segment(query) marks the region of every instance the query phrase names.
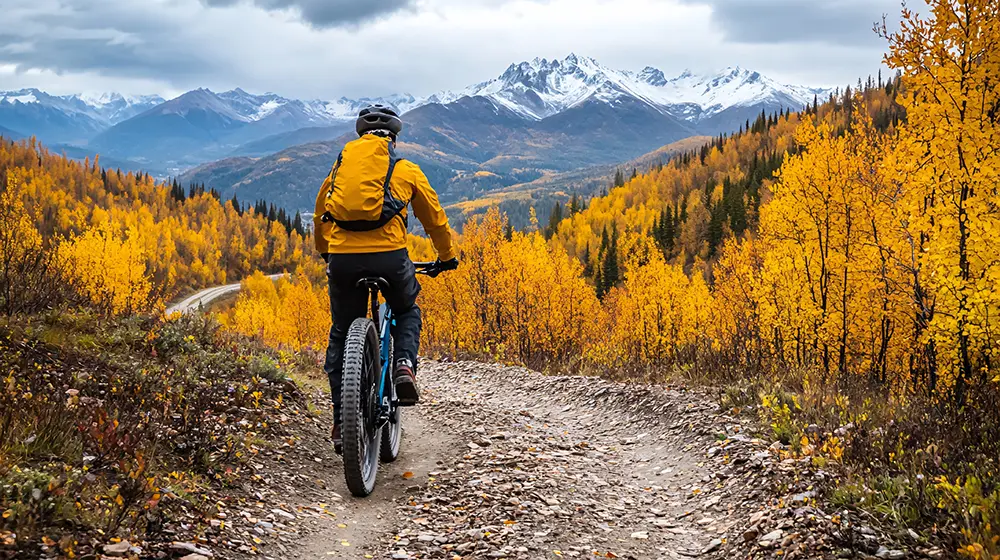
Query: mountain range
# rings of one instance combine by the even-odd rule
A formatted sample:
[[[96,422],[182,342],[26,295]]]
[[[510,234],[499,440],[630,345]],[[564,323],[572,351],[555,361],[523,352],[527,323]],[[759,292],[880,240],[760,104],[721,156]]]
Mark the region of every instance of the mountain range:
[[[391,104],[403,112],[407,127],[400,139],[401,153],[421,164],[446,201],[456,202],[555,173],[629,160],[685,137],[732,132],[764,111],[798,110],[818,97],[825,98],[831,91],[783,84],[753,71],[734,66],[706,76],[687,71],[673,78],[650,66],[638,72],[611,69],[590,58],[572,54],[561,60],[539,59],[513,64],[496,78],[456,91],[447,91],[424,97],[408,95],[328,101],[288,99],[275,94],[253,95],[240,89],[219,93],[200,88],[167,101],[155,96],[52,96],[34,89],[0,93],[0,131],[7,128],[9,136],[37,135],[43,142],[101,153],[103,159],[131,163],[158,175],[182,175],[183,180],[197,181],[244,199],[265,198],[292,208],[308,208],[315,191],[341,146],[353,137],[353,121],[359,108],[371,103]]]
[[[15,91],[0,91],[0,127],[22,136],[33,135],[46,142],[54,144],[63,143],[83,144],[104,130],[140,114],[164,102],[160,96],[126,96],[114,93],[94,97],[81,95],[54,96],[35,89],[23,89]]]

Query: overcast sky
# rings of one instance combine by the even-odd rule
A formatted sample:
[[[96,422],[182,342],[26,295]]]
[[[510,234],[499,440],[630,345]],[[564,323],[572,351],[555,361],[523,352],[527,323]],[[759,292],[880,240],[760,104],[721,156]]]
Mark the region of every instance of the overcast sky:
[[[737,64],[788,83],[815,86],[841,86],[878,71],[885,45],[870,29],[885,14],[897,21],[900,0],[0,0],[0,90],[35,87],[54,93],[98,92],[157,93],[168,97],[202,86],[218,91],[238,87],[257,93],[272,91],[290,97],[326,99],[407,92],[420,96],[447,89],[458,89],[499,75],[510,63],[539,57],[562,58],[571,52],[592,57],[611,67],[637,70],[649,65],[675,76],[686,68],[706,73]]]

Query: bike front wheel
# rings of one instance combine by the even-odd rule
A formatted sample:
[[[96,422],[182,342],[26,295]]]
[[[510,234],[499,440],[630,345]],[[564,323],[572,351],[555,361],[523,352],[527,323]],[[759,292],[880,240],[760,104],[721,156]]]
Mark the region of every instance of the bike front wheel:
[[[365,497],[371,494],[374,489],[379,462],[381,435],[378,426],[380,406],[378,399],[378,383],[380,372],[379,341],[375,325],[369,318],[359,318],[352,323],[345,343],[342,400],[343,459],[347,486],[354,496]]]

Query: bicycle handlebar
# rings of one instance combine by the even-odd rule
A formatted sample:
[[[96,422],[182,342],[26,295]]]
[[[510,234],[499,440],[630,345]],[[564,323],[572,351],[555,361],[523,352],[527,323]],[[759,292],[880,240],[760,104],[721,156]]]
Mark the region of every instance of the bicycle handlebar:
[[[417,274],[427,275],[433,279],[445,271],[440,266],[441,262],[413,262]]]

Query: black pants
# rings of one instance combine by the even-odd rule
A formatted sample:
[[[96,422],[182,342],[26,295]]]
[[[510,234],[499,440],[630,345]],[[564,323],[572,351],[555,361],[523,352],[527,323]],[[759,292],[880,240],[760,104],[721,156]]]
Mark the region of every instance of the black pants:
[[[356,286],[357,281],[364,277],[382,277],[389,283],[389,290],[382,295],[395,315],[395,325],[392,330],[396,360],[407,359],[416,367],[422,321],[420,310],[415,301],[421,289],[415,274],[415,269],[405,248],[396,251],[364,254],[333,254],[328,256],[328,266],[329,292],[333,324],[331,328],[324,369],[329,378],[336,422],[340,421],[344,344],[349,328],[355,319],[366,316],[369,305],[369,294],[367,290]]]

